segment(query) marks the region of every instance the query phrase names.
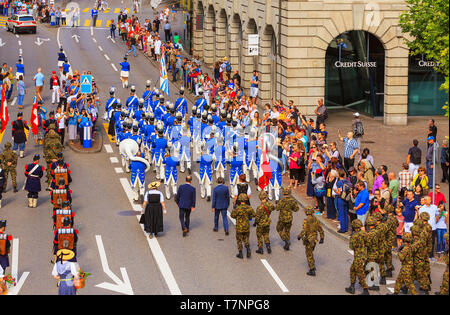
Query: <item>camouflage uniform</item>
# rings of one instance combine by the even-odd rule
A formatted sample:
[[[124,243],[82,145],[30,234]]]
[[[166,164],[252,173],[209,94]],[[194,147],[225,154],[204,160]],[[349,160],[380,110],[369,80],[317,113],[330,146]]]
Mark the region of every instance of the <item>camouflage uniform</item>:
[[[360,286],[364,289],[363,294],[369,294],[368,287],[365,276],[365,272],[364,268],[367,257],[367,250],[365,242],[366,232],[361,230],[362,226],[362,222],[358,219],[352,220],[352,228],[354,232],[350,238],[349,244],[349,248],[354,251],[354,256],[352,264],[350,268],[350,280],[351,284],[350,287],[345,289],[349,293],[354,294],[355,290],[354,285],[355,287],[356,278],[358,277]]]
[[[423,291],[428,291],[430,284],[429,277],[429,273],[427,269],[427,264],[429,268],[428,248],[426,241],[426,235],[419,225],[415,223],[411,228],[411,233],[413,237],[413,246],[417,249],[413,258],[415,277],[418,281],[420,285],[420,289]]]
[[[367,258],[366,263],[374,262],[378,264],[379,259],[380,255],[380,236],[379,230],[375,229],[376,223],[376,218],[372,216],[369,216],[366,221],[369,230],[366,235]],[[375,285],[369,288],[371,290],[379,290],[378,286]]]
[[[248,200],[248,196],[245,194],[241,194],[238,196],[238,200],[240,203],[232,212],[230,216],[236,220],[236,237],[237,245],[239,252],[237,256],[238,258],[242,258],[242,250],[243,248],[242,243],[244,243],[247,250],[247,257],[250,257],[250,249],[249,242],[250,228],[249,219],[253,218],[255,217],[255,213],[251,206],[244,203]]]
[[[12,183],[14,188],[14,191],[17,192],[16,170],[18,157],[16,152],[11,149],[13,145],[9,142],[5,142],[5,148],[1,154],[0,155],[0,159],[2,163],[2,165],[1,165],[4,170],[4,178],[5,176],[3,187],[3,191],[6,191],[7,186],[8,174],[11,174]],[[8,166],[8,163],[12,164]]]
[[[317,236],[318,232],[320,236],[319,244],[324,242],[324,232],[320,222],[313,214],[314,209],[311,207],[305,208],[306,217],[303,222],[302,230],[297,238],[298,240],[302,239],[305,247],[305,253],[310,271],[306,274],[315,276],[315,262],[313,254],[318,239]]]
[[[47,179],[50,186],[52,178],[51,171],[51,163],[58,158],[57,154],[63,150],[61,142],[60,136],[54,129],[50,128],[49,132],[45,135],[44,142],[44,155],[47,165],[46,172],[47,170]],[[53,124],[49,125],[52,126]]]
[[[416,289],[413,282],[413,272],[414,266],[413,259],[415,252],[415,248],[411,245],[412,237],[410,233],[405,233],[402,238],[404,243],[403,247],[399,253],[398,256],[402,264],[401,268],[394,287],[394,294],[398,294],[402,286],[405,285],[411,292],[411,294],[415,295],[417,294]]]
[[[386,280],[385,255],[387,251],[388,246],[387,241],[387,235],[389,231],[389,228],[386,222],[381,222],[383,218],[382,214],[378,212],[374,212],[372,216],[374,217],[377,222],[375,228],[378,232],[379,241],[378,256],[376,262],[379,266],[380,274],[381,278],[380,280],[380,284],[386,284]]]
[[[271,212],[275,210],[275,206],[271,204],[271,203],[267,201],[267,193],[264,191],[262,191],[259,196],[261,201],[261,205],[257,207],[255,220],[256,226],[256,232],[258,244],[258,250],[255,252],[262,254],[263,252],[263,238],[269,254],[271,252],[269,235],[271,222],[270,216]]]
[[[423,237],[425,237],[426,241],[426,248],[428,256],[432,251],[433,249],[432,234],[432,228],[430,224],[428,222],[430,218],[430,215],[426,212],[424,212],[419,215],[419,217],[423,222],[423,233],[424,233]],[[425,271],[427,272],[430,283],[431,283],[431,271],[430,260],[427,258],[425,262]]]
[[[396,233],[398,225],[398,221],[394,215],[394,209],[391,205],[386,209],[388,212],[386,223],[388,230],[386,236],[386,249],[384,257],[384,262],[386,265],[386,274],[388,277],[392,277],[392,272],[394,268],[392,262],[392,248],[397,246],[396,239]]]
[[[442,284],[440,288],[440,292],[436,292],[439,293],[441,295],[449,295],[449,253],[448,248],[446,252],[445,251],[444,261],[446,265],[446,269],[443,275],[443,277]],[[449,241],[449,236],[448,232],[443,235],[448,247]]]
[[[276,206],[276,210],[280,211],[279,218],[278,222],[276,227],[277,231],[281,238],[285,243],[284,249],[289,251],[290,239],[290,231],[292,224],[293,217],[292,212],[298,212],[299,208],[298,204],[294,198],[290,196],[291,190],[290,188],[284,188],[283,191],[284,198],[281,199]]]

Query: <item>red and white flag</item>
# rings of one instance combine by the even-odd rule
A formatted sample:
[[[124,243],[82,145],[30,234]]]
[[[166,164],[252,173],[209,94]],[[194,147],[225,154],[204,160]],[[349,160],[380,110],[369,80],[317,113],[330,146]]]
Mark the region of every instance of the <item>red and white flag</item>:
[[[38,133],[39,122],[38,117],[37,98],[35,95],[34,99],[33,104],[30,121],[31,125],[32,133],[35,135],[39,134]]]
[[[1,107],[0,112],[1,118],[0,116],[1,122],[1,128],[0,132],[4,132],[5,128],[6,129],[8,121],[9,121],[9,117],[7,105],[6,96],[6,83],[3,83],[2,89],[1,102]]]
[[[261,165],[260,170],[259,179],[258,183],[261,190],[263,190],[268,186],[269,182],[272,177],[272,174],[270,166],[268,157],[267,150],[264,137],[262,137],[261,140]]]

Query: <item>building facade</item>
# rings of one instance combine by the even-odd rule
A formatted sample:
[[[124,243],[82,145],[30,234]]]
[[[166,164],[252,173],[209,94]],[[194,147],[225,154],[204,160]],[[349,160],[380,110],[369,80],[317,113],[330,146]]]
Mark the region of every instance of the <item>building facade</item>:
[[[353,1],[349,0],[193,0],[193,54],[201,57],[206,64],[210,65],[227,55],[232,65],[241,74],[244,91],[248,92],[253,69],[260,72],[260,97],[263,105],[273,97],[284,101],[293,100],[303,115],[313,115],[319,98],[324,98],[328,108],[350,108],[371,116],[382,116],[386,125],[406,125],[408,115],[419,115],[442,114],[441,107],[448,98],[446,93],[437,89],[444,78],[433,71],[432,62],[425,60],[419,56],[411,57],[404,40],[407,35],[402,33],[398,21],[399,15],[408,8],[402,0]],[[249,35],[258,34],[258,54],[254,56],[249,55]]]

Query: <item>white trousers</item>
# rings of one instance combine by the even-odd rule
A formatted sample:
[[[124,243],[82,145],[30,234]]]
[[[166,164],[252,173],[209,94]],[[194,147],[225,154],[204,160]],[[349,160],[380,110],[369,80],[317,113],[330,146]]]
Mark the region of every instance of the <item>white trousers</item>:
[[[174,196],[177,192],[177,183],[174,179],[173,176],[170,176],[169,179],[166,180],[165,185],[166,198],[169,199],[171,198],[171,195],[170,188],[172,188],[172,192]]]
[[[410,163],[409,164],[409,171],[412,175],[413,179],[415,175],[417,175],[418,172],[418,168],[421,166],[416,164]]]
[[[52,91],[52,104],[56,103],[55,102],[55,98],[56,100],[56,102],[59,103],[60,99],[59,92],[58,94],[59,88],[59,86],[53,86]]]
[[[200,183],[200,186],[201,198],[205,198],[205,196],[211,197],[211,182],[208,176],[205,174],[203,177],[203,178]]]

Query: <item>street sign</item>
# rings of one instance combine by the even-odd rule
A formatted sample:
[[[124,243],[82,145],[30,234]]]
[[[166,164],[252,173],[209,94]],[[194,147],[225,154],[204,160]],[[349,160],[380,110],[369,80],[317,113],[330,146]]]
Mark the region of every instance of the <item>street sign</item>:
[[[90,75],[81,75],[80,82],[81,82],[80,87],[80,92],[83,93],[89,94],[92,93],[92,76]]]
[[[259,35],[257,34],[249,34],[248,37],[248,55],[251,56],[257,56],[259,53]]]

